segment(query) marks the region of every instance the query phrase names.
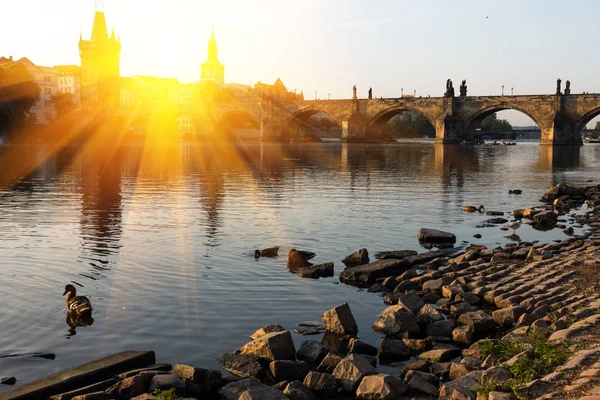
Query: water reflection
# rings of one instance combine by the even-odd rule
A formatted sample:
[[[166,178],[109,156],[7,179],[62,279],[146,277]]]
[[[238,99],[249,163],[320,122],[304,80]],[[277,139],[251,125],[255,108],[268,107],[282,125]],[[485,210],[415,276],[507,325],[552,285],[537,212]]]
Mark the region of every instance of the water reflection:
[[[76,335],[77,333],[76,331],[78,327],[87,327],[91,326],[94,322],[93,316],[77,316],[76,314],[67,312],[66,319],[66,323],[69,327],[67,335],[66,333],[67,338]]]

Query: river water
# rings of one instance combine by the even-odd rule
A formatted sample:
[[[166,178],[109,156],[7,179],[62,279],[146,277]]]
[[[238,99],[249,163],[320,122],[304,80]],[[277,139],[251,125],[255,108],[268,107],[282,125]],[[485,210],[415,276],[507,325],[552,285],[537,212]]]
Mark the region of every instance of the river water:
[[[531,142],[514,146],[441,146],[426,142],[408,142],[390,145],[324,143],[320,144],[186,144],[154,146],[67,148],[57,152],[47,146],[3,146],[0,151],[0,355],[37,352],[55,352],[56,360],[25,357],[0,358],[0,375],[16,376],[18,384],[125,349],[155,349],[159,362],[178,362],[217,368],[216,356],[244,345],[253,331],[266,324],[279,323],[291,330],[304,320],[320,320],[320,313],[347,300],[359,324],[359,337],[377,346],[380,338],[369,327],[385,306],[378,295],[337,283],[337,276],[343,267],[340,258],[365,246],[373,256],[377,251],[405,249],[423,250],[415,238],[420,227],[438,228],[456,233],[458,240],[495,246],[506,243],[506,232],[496,228],[475,228],[487,216],[462,212],[461,205],[468,204],[506,212],[538,204],[539,197],[553,184],[565,181],[577,184],[600,180],[600,146],[550,149]],[[287,271],[284,254],[292,247],[317,252],[316,262],[335,261],[336,277],[317,280],[303,279]],[[64,285],[75,281],[79,293],[90,297],[94,307],[94,325],[72,329],[66,324],[66,310],[62,294]],[[523,240],[553,240],[567,237],[559,229],[540,233],[525,225],[518,232]],[[280,245],[280,258],[254,260],[253,249]],[[509,189],[523,189],[522,196],[508,195]],[[293,333],[297,345],[306,338]]]

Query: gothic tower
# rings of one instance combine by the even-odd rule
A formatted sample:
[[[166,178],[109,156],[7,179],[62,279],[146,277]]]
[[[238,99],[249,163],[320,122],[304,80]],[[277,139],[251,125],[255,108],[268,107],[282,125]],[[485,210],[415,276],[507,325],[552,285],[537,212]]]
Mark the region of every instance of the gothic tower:
[[[110,107],[118,107],[120,94],[119,84],[120,70],[120,56],[121,46],[120,37],[117,38],[113,29],[109,37],[104,12],[96,10],[90,40],[84,40],[80,34],[79,44],[81,63],[81,95],[83,107],[91,107],[99,105]]]
[[[218,85],[224,85],[224,70],[225,66],[219,62],[217,57],[218,49],[216,41],[214,35],[214,30],[213,28],[211,37],[208,43],[208,54],[207,59],[201,66],[201,83],[212,83]]]

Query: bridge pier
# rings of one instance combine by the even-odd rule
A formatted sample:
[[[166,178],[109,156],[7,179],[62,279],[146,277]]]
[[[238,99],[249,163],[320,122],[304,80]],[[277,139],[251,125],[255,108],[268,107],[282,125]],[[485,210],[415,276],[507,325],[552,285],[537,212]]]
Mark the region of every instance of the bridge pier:
[[[350,142],[365,141],[365,128],[361,122],[351,118],[352,119],[346,120],[341,122],[342,132],[341,138],[342,142]]]
[[[437,144],[457,144],[461,142],[461,135],[462,131],[461,129],[462,123],[458,118],[450,116],[445,116],[444,118],[438,119],[435,123],[436,137],[434,142]]]
[[[281,124],[265,121],[261,121],[260,126],[260,138],[261,142],[276,141],[280,141],[282,136],[282,128]]]

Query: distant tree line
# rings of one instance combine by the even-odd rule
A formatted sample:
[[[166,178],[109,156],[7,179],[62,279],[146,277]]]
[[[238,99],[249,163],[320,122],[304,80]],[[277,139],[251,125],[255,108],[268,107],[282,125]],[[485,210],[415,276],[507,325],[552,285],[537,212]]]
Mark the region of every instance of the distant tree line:
[[[406,111],[393,117],[387,122],[387,128],[392,135],[396,137],[402,137],[406,138],[413,137],[423,137],[421,136],[435,137],[435,129],[427,119],[422,114],[414,112],[410,112]]]
[[[484,119],[481,123],[480,127],[481,131],[488,132],[504,131],[508,131],[512,130],[512,125],[505,119],[498,119],[496,113],[494,113]]]
[[[35,81],[34,76],[29,72],[25,66],[19,63],[9,62],[0,64],[0,134],[5,134],[21,127],[30,122],[29,111],[36,101],[38,101],[40,94],[40,87]]]

